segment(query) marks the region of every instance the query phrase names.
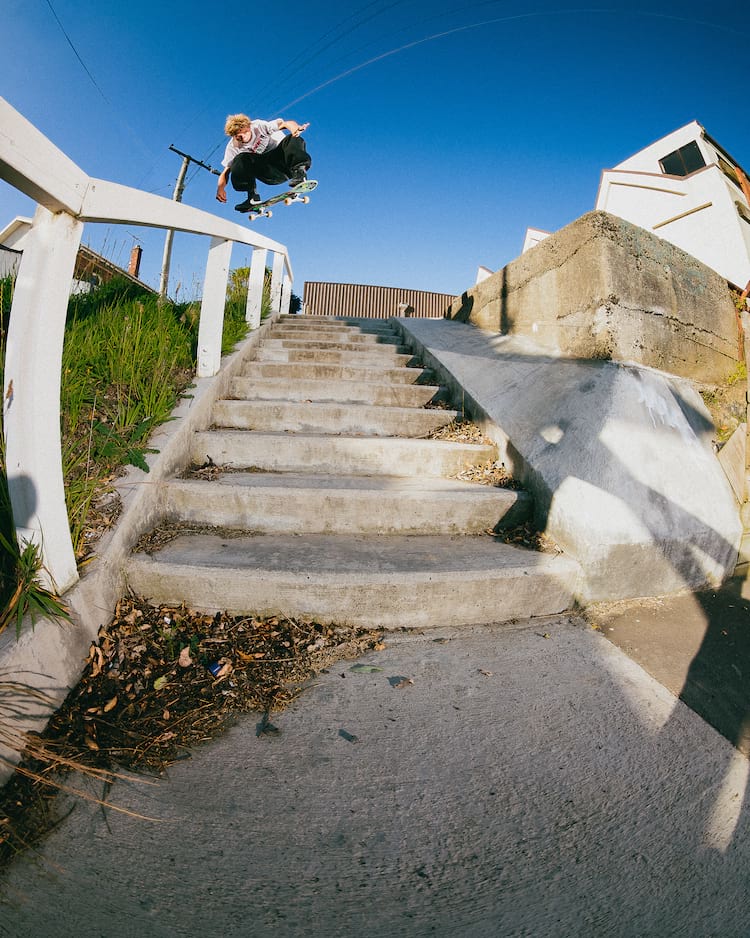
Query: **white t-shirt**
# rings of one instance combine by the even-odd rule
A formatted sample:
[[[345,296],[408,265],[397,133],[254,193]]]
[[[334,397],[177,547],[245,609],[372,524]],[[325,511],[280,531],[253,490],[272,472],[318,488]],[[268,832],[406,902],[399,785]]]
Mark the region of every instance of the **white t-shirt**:
[[[249,141],[238,147],[233,137],[229,139],[222,162],[223,167],[228,167],[238,154],[248,152],[258,155],[278,146],[285,135],[283,131],[279,129],[280,118],[269,121],[261,120],[251,120],[252,136]]]

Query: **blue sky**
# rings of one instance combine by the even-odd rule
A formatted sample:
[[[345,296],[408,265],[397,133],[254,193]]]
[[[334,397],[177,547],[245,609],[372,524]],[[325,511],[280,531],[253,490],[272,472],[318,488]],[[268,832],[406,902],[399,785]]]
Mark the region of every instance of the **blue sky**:
[[[299,294],[304,280],[346,281],[459,293],[472,284],[479,264],[496,269],[519,255],[528,225],[554,231],[593,208],[601,171],[694,118],[743,165],[750,170],[750,136],[746,50],[750,31],[736,1],[554,3],[547,0],[365,0],[246,5],[247,18],[238,18],[232,5],[215,7],[191,1],[5,0],[0,38],[0,93],[89,174],[171,197],[181,162],[169,144],[218,167],[224,149],[223,124],[226,114],[241,111],[263,118],[282,117],[311,122],[306,137],[319,187],[308,206],[279,207],[272,218],[255,221],[259,231],[289,246]],[[157,286],[164,235],[133,227],[87,226],[84,241],[124,266],[136,240],[144,247],[142,279]],[[176,236],[170,290],[187,299],[198,293],[208,244],[200,238]],[[191,169],[183,201],[239,221],[242,217],[214,200],[216,176]],[[33,204],[0,182],[0,228],[16,214],[32,214]],[[248,262],[236,249],[232,266]]]

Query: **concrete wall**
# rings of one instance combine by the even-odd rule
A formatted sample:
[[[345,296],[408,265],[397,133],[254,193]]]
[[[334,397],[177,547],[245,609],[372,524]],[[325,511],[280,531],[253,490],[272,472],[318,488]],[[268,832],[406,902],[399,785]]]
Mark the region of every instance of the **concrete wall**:
[[[738,328],[735,310],[724,278],[674,245],[622,219],[603,212],[591,212],[552,235],[495,274],[462,295],[449,310],[448,318],[468,322],[497,333],[530,336],[542,352],[572,358],[613,360],[636,363],[711,384],[722,384],[738,363]]]

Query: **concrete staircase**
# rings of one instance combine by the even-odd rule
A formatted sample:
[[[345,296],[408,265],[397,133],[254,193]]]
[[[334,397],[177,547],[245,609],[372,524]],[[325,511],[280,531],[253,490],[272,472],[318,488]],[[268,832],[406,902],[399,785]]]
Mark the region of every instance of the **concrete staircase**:
[[[385,321],[282,316],[232,385],[231,398],[215,404],[211,429],[193,435],[193,466],[215,465],[225,470],[202,479],[190,473],[167,483],[164,503],[165,521],[192,526],[152,553],[134,553],[128,568],[128,583],[137,593],[158,602],[185,603],[196,609],[265,614],[275,612],[330,621],[389,628],[493,622],[558,612],[570,606],[578,566],[566,558],[515,548],[495,539],[487,533],[528,516],[530,499],[522,492],[452,479],[465,468],[494,461],[494,446],[425,438],[457,417],[455,411],[425,407],[440,391],[412,361]]]

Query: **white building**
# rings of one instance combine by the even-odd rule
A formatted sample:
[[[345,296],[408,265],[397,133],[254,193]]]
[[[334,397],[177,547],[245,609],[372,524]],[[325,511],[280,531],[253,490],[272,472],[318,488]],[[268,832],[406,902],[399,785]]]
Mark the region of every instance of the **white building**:
[[[656,234],[694,256],[742,289],[750,282],[750,185],[741,167],[697,122],[693,122],[669,134],[615,166],[602,172],[595,208],[620,217]],[[538,242],[546,234],[535,229],[528,229],[524,250]]]

